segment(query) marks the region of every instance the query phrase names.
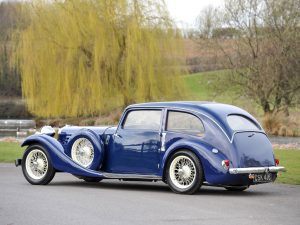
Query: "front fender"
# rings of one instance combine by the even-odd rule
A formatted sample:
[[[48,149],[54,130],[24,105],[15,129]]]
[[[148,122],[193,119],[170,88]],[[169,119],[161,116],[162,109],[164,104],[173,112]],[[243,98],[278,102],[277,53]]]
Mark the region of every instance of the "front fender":
[[[81,166],[72,160],[69,156],[64,153],[64,150],[62,146],[56,139],[44,134],[38,134],[27,137],[21,145],[22,147],[34,144],[38,144],[44,147],[47,152],[48,152],[49,156],[54,168],[59,171],[71,173],[71,174],[79,176],[96,177],[103,177],[103,175],[99,172],[88,169]]]
[[[163,177],[165,169],[167,165],[168,160],[172,154],[179,150],[185,149],[190,151],[194,153],[200,159],[204,173],[205,179],[208,183],[219,183],[220,181],[228,171],[223,168],[221,162],[223,160],[228,158],[219,150],[217,154],[212,152],[213,147],[203,142],[196,142],[183,140],[179,140],[171,145],[166,151],[163,157],[161,165],[161,169],[160,173]]]

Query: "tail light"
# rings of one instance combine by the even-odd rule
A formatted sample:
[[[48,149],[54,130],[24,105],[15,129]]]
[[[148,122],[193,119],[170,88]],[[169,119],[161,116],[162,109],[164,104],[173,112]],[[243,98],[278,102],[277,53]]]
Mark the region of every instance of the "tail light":
[[[225,170],[228,170],[230,165],[230,161],[227,159],[222,161],[222,165]]]
[[[279,159],[275,159],[275,166],[278,166],[279,164]]]

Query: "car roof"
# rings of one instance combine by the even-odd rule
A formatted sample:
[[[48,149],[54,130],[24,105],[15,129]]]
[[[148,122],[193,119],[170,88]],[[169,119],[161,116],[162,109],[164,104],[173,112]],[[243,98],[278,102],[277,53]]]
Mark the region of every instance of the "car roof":
[[[219,104],[215,102],[203,101],[169,101],[167,102],[151,102],[135,104],[128,106],[129,107],[160,107],[167,108],[169,107],[174,108],[172,107],[180,108],[184,108],[193,110],[198,109],[199,106],[203,106],[209,104]]]
[[[229,138],[230,139],[235,131],[231,129],[227,121],[227,116],[231,114],[240,115],[247,117],[251,120],[258,126],[262,129],[258,121],[250,114],[246,111],[238,107],[232,105],[214,102],[202,101],[172,101],[168,102],[152,102],[136,104],[131,105],[127,107],[127,109],[132,108],[163,108],[178,109],[183,110],[192,111],[196,113],[199,113],[208,117],[220,126]]]

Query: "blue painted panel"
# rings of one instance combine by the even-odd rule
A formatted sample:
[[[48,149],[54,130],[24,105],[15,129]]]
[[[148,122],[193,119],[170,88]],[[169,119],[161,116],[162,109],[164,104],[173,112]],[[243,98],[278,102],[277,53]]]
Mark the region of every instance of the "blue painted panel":
[[[166,137],[166,151],[164,155],[162,155],[163,159],[162,160],[162,167],[161,174],[164,167],[167,166],[167,158],[176,151],[181,150],[189,150],[193,152],[197,155],[201,162],[202,166],[204,172],[205,180],[210,183],[218,183],[218,180],[222,179],[227,172],[221,165],[222,160],[229,158],[221,151],[217,154],[213,153],[212,150],[215,147],[205,142],[205,140],[199,137],[183,134],[167,132]]]
[[[102,173],[85,168],[82,167],[76,163],[68,156],[64,153],[64,150],[61,144],[55,139],[51,137],[44,134],[41,134],[37,135],[32,135],[25,139],[21,146],[25,146],[33,144],[38,144],[42,145],[49,154],[50,155],[50,159],[52,163],[54,168],[59,171],[67,172],[72,174],[80,176],[95,177],[103,177]]]
[[[159,155],[160,141],[160,136],[158,131],[134,130],[128,129],[126,130],[122,129],[118,129],[118,135],[112,135],[108,144],[107,158],[107,162],[104,169],[109,172],[120,173],[127,173],[150,174],[157,174],[158,170]]]
[[[237,157],[236,167],[262,167],[273,166],[275,165],[271,142],[269,140],[266,135],[266,134],[254,132],[244,132],[235,134],[233,141],[233,149]]]
[[[201,161],[203,168],[206,181],[211,184],[220,185],[246,185],[250,183],[247,175],[231,175],[221,165],[222,160],[229,159],[231,163],[229,167],[274,166],[274,159],[271,145],[267,137],[263,132],[251,132],[235,133],[229,126],[226,119],[228,114],[240,114],[248,117],[256,123],[258,123],[251,115],[243,110],[233,106],[223,104],[192,102],[167,102],[165,103],[150,103],[138,104],[130,106],[126,109],[120,121],[118,128],[114,127],[66,127],[62,128],[58,140],[45,135],[34,135],[26,139],[23,145],[37,142],[43,145],[49,153],[54,166],[58,170],[81,176],[102,177],[100,172],[84,168],[75,163],[66,153],[70,151],[71,146],[70,142],[75,135],[80,135],[80,133],[89,130],[85,135],[92,135],[95,146],[103,142],[104,147],[103,164],[101,170],[106,172],[162,175],[168,160],[171,154],[178,150],[187,149],[195,153]],[[205,129],[205,134],[201,137],[182,133],[170,132],[164,130],[166,113],[166,109],[179,110],[191,112],[200,118],[203,122]],[[163,109],[163,120],[161,121],[162,127],[160,131],[142,130],[122,129],[121,125],[127,111],[135,108],[144,109]],[[160,150],[161,144],[161,132],[166,132],[164,150]],[[212,149],[218,149],[218,153],[213,153]]]

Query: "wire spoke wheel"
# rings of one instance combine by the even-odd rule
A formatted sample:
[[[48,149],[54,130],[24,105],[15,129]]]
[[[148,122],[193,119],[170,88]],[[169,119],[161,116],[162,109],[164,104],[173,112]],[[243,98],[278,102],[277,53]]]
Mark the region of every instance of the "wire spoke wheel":
[[[26,170],[28,174],[32,179],[37,180],[42,179],[46,174],[48,170],[48,160],[45,154],[45,153],[38,149],[34,149],[30,151],[30,152],[27,156],[25,164]]]
[[[46,149],[42,146],[37,144],[33,144],[33,145],[28,146],[23,155],[22,162],[22,171],[24,176],[28,182],[34,185],[45,185],[51,182],[51,181],[54,177],[56,171],[52,164],[52,162]]]
[[[172,191],[176,193],[187,194],[193,194],[199,190],[203,182],[204,176],[201,162],[199,158],[192,152],[184,150],[176,152],[172,155],[168,161],[168,165],[167,165],[165,177],[168,184]]]
[[[172,162],[170,166],[170,170],[169,171],[171,180],[176,187],[183,189],[183,188],[187,188],[191,186],[195,180],[197,174],[195,165],[194,163],[189,157],[185,156],[177,156]]]
[[[79,138],[72,144],[71,155],[72,159],[79,164],[84,167],[89,167],[93,161],[94,159],[94,149],[92,143],[86,138]]]

